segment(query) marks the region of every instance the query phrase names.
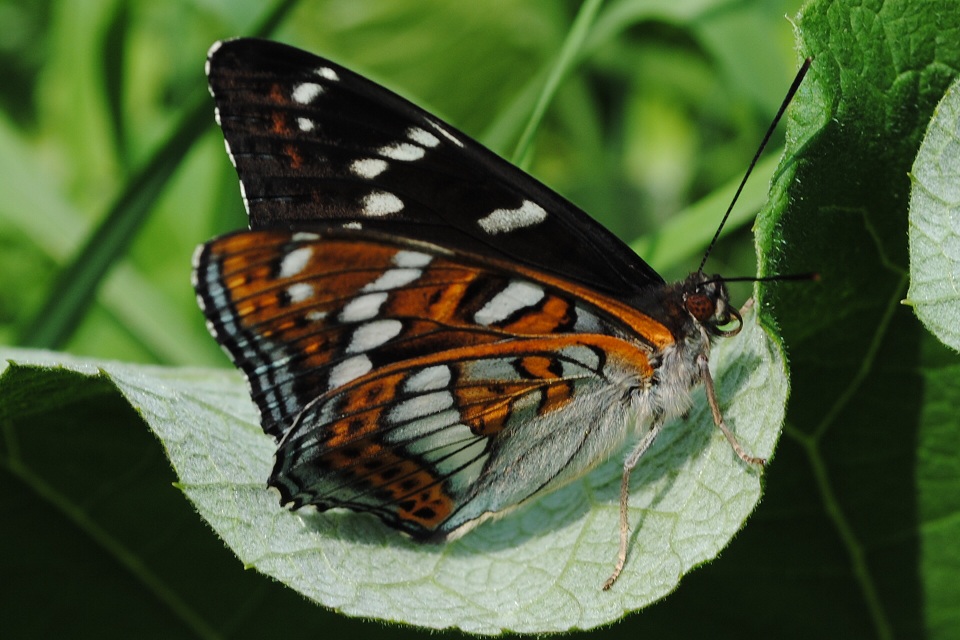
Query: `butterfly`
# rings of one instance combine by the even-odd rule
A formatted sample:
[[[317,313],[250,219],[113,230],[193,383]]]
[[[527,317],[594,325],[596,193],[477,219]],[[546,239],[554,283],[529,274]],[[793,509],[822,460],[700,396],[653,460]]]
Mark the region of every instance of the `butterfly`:
[[[669,284],[613,234],[567,200],[446,123],[386,89],[330,61],[273,41],[240,39],[215,43],[208,56],[207,74],[228,153],[238,173],[251,229],[222,236],[199,247],[194,258],[194,286],[210,332],[246,377],[265,432],[278,442],[270,480],[286,506],[363,511],[418,540],[448,541],[481,522],[578,478],[633,440],[621,479],[619,555],[607,589],[621,572],[627,555],[629,475],[668,420],[689,410],[693,386],[704,384],[716,423],[746,464],[764,464],[746,453],[723,421],[707,363],[712,340],[735,335],[743,324],[721,277],[697,271],[681,282]]]

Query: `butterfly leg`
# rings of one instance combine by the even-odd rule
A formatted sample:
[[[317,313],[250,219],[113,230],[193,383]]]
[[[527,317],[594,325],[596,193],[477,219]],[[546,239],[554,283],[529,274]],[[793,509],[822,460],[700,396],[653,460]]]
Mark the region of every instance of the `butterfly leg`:
[[[746,463],[763,467],[767,461],[763,458],[755,457],[747,454],[733,433],[726,425],[719,407],[712,377],[709,370],[708,358],[702,353],[697,359],[712,415],[714,422],[724,435],[735,452]]]
[[[629,516],[628,512],[629,500],[629,482],[632,471],[644,454],[654,442],[662,427],[664,421],[662,417],[656,417],[650,429],[629,454],[624,463],[621,484],[619,507],[620,523],[619,534],[619,548],[617,560],[613,571],[602,587],[603,590],[609,590],[617,580],[623,569],[626,561],[629,539]]]

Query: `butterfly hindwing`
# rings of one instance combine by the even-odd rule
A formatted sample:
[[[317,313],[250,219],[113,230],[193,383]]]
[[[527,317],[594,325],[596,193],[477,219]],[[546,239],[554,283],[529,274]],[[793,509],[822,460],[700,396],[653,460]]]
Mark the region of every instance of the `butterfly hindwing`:
[[[664,282],[621,241],[571,203],[445,123],[384,88],[329,61],[279,43],[246,39],[220,43],[211,50],[208,62],[209,82],[230,155],[239,173],[252,228],[303,228],[319,222],[341,222],[438,244],[443,247],[515,261],[623,297]]]
[[[304,410],[279,445],[271,484],[280,490],[283,502],[293,506],[344,507],[373,513],[386,522],[418,538],[442,539],[488,514],[500,512],[527,499],[549,484],[554,486],[580,474],[597,460],[596,447],[613,447],[625,437],[626,411],[608,410],[619,399],[604,367],[604,353],[601,347],[573,336],[563,339],[536,338],[511,342],[509,350],[489,345],[467,347],[378,369],[319,398]],[[587,426],[563,414],[574,402],[582,409],[607,409],[605,417]],[[543,463],[527,466],[521,483],[512,470],[535,456]]]

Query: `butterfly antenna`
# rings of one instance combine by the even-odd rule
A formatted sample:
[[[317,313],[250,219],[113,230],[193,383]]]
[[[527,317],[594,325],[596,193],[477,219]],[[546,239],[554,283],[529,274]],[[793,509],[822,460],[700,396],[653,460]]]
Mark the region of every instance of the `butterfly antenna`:
[[[773,133],[776,129],[786,109],[792,100],[804,78],[812,62],[812,57],[807,57],[797,74],[760,144],[741,181],[703,257],[697,272],[702,273],[705,264],[748,179]]]

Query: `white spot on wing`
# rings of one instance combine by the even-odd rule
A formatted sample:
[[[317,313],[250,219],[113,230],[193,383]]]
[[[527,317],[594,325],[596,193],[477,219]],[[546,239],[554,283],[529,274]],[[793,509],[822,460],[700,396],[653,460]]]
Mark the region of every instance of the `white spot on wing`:
[[[460,147],[464,147],[463,141],[461,141],[439,123],[431,119],[427,119],[426,122],[439,132],[445,137],[449,140],[455,144]]]
[[[546,294],[541,287],[525,281],[514,280],[487,302],[474,316],[474,320],[480,325],[488,325],[503,321],[519,310],[537,304]]]
[[[282,259],[279,274],[281,278],[287,278],[295,276],[305,269],[313,253],[312,247],[301,247],[290,252]]]
[[[404,286],[414,281],[422,275],[421,269],[405,269],[391,269],[385,272],[375,281],[364,286],[362,291],[382,291],[389,290]]]
[[[493,358],[468,361],[462,363],[465,378],[479,380],[487,379],[510,380],[514,380],[518,379],[518,373],[511,364],[509,360],[502,358]]]
[[[366,374],[372,369],[372,363],[368,357],[364,355],[357,355],[344,360],[333,367],[330,372],[329,381],[329,388],[332,389],[341,386]]]
[[[247,198],[244,182],[241,180],[239,184],[240,191],[243,204],[246,212],[249,217],[250,211],[250,207],[248,197]]]
[[[347,349],[347,353],[362,353],[380,346],[399,335],[403,326],[399,320],[393,319],[384,319],[367,323],[360,326],[354,331]]]
[[[361,322],[375,317],[379,312],[379,308],[386,300],[389,295],[385,292],[380,292],[376,293],[371,293],[357,297],[349,301],[340,312],[339,316],[340,322]]]
[[[449,409],[427,416],[420,416],[399,427],[393,428],[385,431],[384,436],[388,442],[405,444],[409,448],[415,445],[422,438],[431,436],[439,430],[452,428],[460,419],[459,411],[453,409]]]
[[[596,352],[590,347],[579,345],[563,348],[561,352],[566,358],[575,361],[562,360],[561,364],[564,376],[575,376],[584,374],[583,368],[596,372],[600,366],[600,359]]]
[[[478,225],[485,231],[492,235],[509,232],[535,225],[546,219],[547,213],[543,208],[529,200],[525,200],[518,209],[497,209],[486,216],[477,220]]]
[[[296,120],[301,131],[308,132],[313,130],[315,125],[313,121],[308,118],[300,117]]]
[[[392,259],[393,263],[399,267],[425,267],[432,261],[433,256],[421,252],[406,250],[401,250],[396,253]]]
[[[372,179],[380,174],[388,168],[388,163],[381,159],[365,158],[356,160],[350,165],[350,171],[361,178]]]
[[[405,423],[423,416],[439,413],[453,406],[455,400],[449,391],[438,391],[417,396],[396,404],[389,412],[388,419],[394,423]]]
[[[456,423],[455,418],[453,424],[440,425],[440,428],[435,428],[432,433],[421,427],[415,439],[410,440],[405,449],[411,453],[425,457],[432,462],[439,462],[449,455],[468,442],[475,441],[478,437],[465,425]],[[434,421],[428,419],[418,421],[429,423]],[[408,432],[415,431],[412,429],[401,429]],[[415,423],[410,427],[421,425]]]
[[[403,202],[394,194],[382,191],[375,191],[365,196],[362,200],[361,206],[365,215],[373,217],[382,217],[403,210],[404,206]]]
[[[323,92],[323,87],[319,84],[311,82],[304,82],[295,87],[291,95],[292,99],[296,102],[302,104],[309,104]]]
[[[576,321],[574,327],[577,332],[588,333],[594,333],[603,331],[599,318],[597,316],[581,307],[577,306],[575,309]]]
[[[341,225],[342,228],[347,229],[359,230],[362,229],[362,224],[357,221],[350,221],[352,222],[347,222]]]
[[[407,137],[425,147],[436,147],[441,142],[438,138],[432,134],[418,127],[411,127],[407,132]]]
[[[305,319],[312,322],[316,322],[324,320],[328,316],[327,312],[315,310],[311,310],[305,314]]]
[[[405,391],[413,393],[442,389],[446,387],[450,384],[452,377],[450,368],[446,365],[435,365],[423,369],[408,377],[404,384]]]
[[[226,152],[230,161],[232,165],[236,168],[236,161],[231,148],[228,141],[224,138],[224,144]],[[219,120],[218,123],[219,125]]]
[[[200,259],[206,248],[206,244],[195,246],[195,248],[191,260],[191,264],[193,269],[192,276],[192,280],[195,284],[198,279],[198,275],[196,271],[199,267]]]
[[[377,153],[388,158],[400,161],[414,161],[423,158],[425,154],[425,150],[420,146],[413,144],[402,142],[398,142],[380,148]]]
[[[321,67],[315,70],[315,74],[327,80],[336,82],[340,80],[339,76],[334,69],[327,67]]]
[[[286,288],[286,292],[289,297],[291,303],[296,304],[313,297],[314,293],[314,289],[311,285],[304,283],[295,283]]]
[[[212,44],[208,50],[207,55],[208,60],[224,45],[225,41],[223,40],[218,40]]]
[[[291,236],[291,240],[300,242],[307,241],[314,241],[319,239],[320,235],[316,233],[310,232],[296,232]]]
[[[487,442],[483,439],[478,439],[461,451],[442,460],[436,460],[435,464],[439,474],[443,476],[450,476],[449,481],[452,491],[459,491],[473,484],[479,476],[490,454],[486,452]]]

